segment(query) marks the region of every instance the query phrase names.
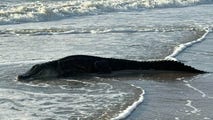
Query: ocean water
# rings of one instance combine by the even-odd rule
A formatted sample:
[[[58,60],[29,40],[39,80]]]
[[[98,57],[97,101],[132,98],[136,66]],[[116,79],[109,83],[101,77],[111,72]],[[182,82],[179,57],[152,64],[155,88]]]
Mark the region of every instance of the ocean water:
[[[73,120],[90,119],[129,119],[133,120],[154,119],[213,119],[213,116],[208,112],[213,110],[211,92],[211,86],[206,85],[210,90],[203,91],[192,85],[199,86],[195,79],[209,81],[213,74],[202,75],[198,75],[178,73],[155,73],[123,71],[109,75],[98,75],[74,77],[69,79],[57,79],[49,81],[38,80],[27,83],[16,81],[16,76],[26,71],[34,64],[56,59],[66,56],[80,54],[136,60],[147,60],[170,59],[180,60],[184,63],[209,72],[213,71],[211,42],[210,42],[201,47],[195,46],[212,40],[213,20],[213,0],[106,0],[11,0],[2,0],[0,3],[0,108],[0,119],[23,119],[30,120],[39,119],[43,120],[50,119],[62,120],[67,119]],[[196,99],[191,97],[181,98],[180,95],[192,95],[188,89],[198,92],[208,102],[200,104],[200,108],[194,106]],[[159,105],[171,104],[172,101],[177,108]],[[171,109],[175,116],[168,114]],[[196,47],[190,51],[191,46]],[[200,109],[204,106],[210,106],[206,108]],[[171,94],[173,99],[168,99]],[[205,61],[203,66],[202,61]]]

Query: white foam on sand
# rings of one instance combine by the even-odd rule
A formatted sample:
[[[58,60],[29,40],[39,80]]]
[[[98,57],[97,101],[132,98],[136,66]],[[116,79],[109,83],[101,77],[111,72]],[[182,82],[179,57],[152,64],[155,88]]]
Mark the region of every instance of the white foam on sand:
[[[212,99],[213,99],[213,97],[209,96],[206,95],[206,93],[199,89],[195,87],[188,83],[188,81],[184,81],[186,86],[201,94],[201,95],[204,99],[206,97]]]
[[[202,96],[202,97],[206,97],[206,94],[202,91],[196,88],[189,84],[184,84],[188,87],[191,88],[196,91],[200,93]]]
[[[134,102],[131,106],[129,106],[122,112],[116,117],[111,119],[112,120],[118,120],[123,119],[129,116],[139,104],[143,102],[144,98],[145,91],[141,88],[139,87],[134,86],[136,85],[131,85],[137,88],[141,89],[142,93],[140,95],[138,100]]]
[[[200,112],[200,110],[192,105],[192,101],[191,100],[187,100],[187,103],[185,105],[193,109],[192,111],[189,111],[194,114]]]
[[[193,41],[178,45],[174,50],[173,53],[166,57],[164,58],[167,60],[172,60],[177,61],[177,59],[175,57],[187,48],[195,44],[203,41],[204,39],[205,41],[205,38],[209,32],[210,31],[209,28],[204,28],[205,32],[201,37]]]

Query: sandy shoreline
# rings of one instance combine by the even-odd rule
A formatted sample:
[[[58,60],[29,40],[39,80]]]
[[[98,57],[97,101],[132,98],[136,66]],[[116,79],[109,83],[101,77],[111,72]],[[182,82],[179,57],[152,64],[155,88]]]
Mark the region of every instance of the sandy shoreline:
[[[127,82],[135,85],[144,88],[146,92],[144,101],[136,109],[126,120],[145,120],[150,119],[155,120],[153,119],[160,120],[199,120],[204,120],[213,119],[212,111],[213,109],[213,80],[212,82],[213,74],[209,73],[197,75],[180,75],[171,73],[170,75],[164,75],[160,74],[151,78],[148,78],[144,80],[127,81]],[[212,52],[213,50],[211,46],[213,43],[213,34],[211,31],[206,37],[206,39],[202,42],[194,45],[188,48],[183,52],[177,56],[177,60],[178,59],[189,65],[191,65],[199,69],[205,70],[209,72],[213,72],[213,66],[212,59],[213,61],[213,56]]]

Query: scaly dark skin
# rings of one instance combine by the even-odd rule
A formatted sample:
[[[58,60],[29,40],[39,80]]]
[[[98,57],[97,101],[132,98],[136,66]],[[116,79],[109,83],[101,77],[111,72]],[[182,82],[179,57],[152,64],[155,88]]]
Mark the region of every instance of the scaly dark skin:
[[[168,60],[150,61],[138,61],[119,59],[109,58],[105,58],[93,56],[81,55],[72,55],[74,56],[69,56],[61,59],[39,64],[34,65],[30,70],[25,73],[21,75],[18,75],[17,79],[20,80],[29,80],[46,78],[63,77],[71,77],[77,75],[75,74],[92,73],[108,74],[114,71],[129,70],[151,70],[172,71],[177,71],[193,73],[205,73],[204,71],[198,70],[192,67],[184,65],[183,63],[175,61]]]

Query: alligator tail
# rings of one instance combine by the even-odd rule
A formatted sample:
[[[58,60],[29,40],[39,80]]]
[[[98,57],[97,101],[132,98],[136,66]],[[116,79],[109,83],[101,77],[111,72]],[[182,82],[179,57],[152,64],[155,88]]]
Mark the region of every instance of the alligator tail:
[[[140,62],[140,65],[141,69],[145,69],[146,70],[150,69],[157,70],[175,71],[189,72],[192,73],[206,73],[205,71],[199,70],[190,66],[189,66],[177,61],[167,60],[160,60],[158,61],[148,61]]]

